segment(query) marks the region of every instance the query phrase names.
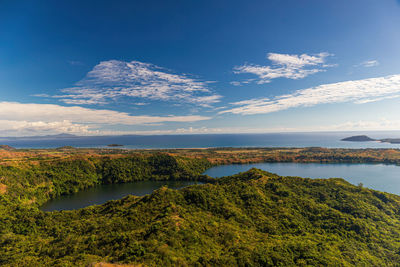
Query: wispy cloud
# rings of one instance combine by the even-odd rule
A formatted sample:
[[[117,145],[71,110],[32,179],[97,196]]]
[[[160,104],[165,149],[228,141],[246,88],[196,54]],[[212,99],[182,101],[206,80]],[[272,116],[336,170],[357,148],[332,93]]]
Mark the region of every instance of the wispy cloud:
[[[296,91],[290,94],[277,96],[271,99],[267,98],[263,98],[253,99],[231,103],[235,107],[219,112],[220,114],[224,113],[243,114],[264,114],[288,109],[298,107],[306,107],[313,106],[321,104],[351,102],[359,104],[391,98],[400,97],[400,74],[382,77],[342,82],[322,85]]]
[[[271,82],[272,79],[281,78],[293,79],[295,80],[304,78],[312,74],[325,71],[325,68],[335,66],[331,64],[326,64],[326,58],[333,55],[326,52],[323,52],[318,54],[312,55],[305,54],[297,55],[270,53],[267,54],[267,58],[272,62],[272,66],[264,66],[252,64],[247,64],[240,66],[234,67],[234,73],[239,74],[253,74],[258,76],[257,83],[262,84]],[[235,85],[239,85],[242,83],[247,83],[252,80],[247,80],[240,82],[235,81],[231,84]]]
[[[69,60],[68,63],[73,66],[82,66],[85,64],[83,62],[74,60]]]
[[[380,119],[372,121],[365,120],[353,121],[349,121],[341,124],[331,125],[328,127],[321,127],[322,129],[327,130],[343,131],[348,130],[370,130],[368,131],[377,130],[394,130],[398,131],[400,128],[400,120],[389,120],[385,118]]]
[[[116,60],[102,61],[97,65],[87,74],[85,78],[78,82],[72,88],[66,88],[61,90],[63,94],[55,96],[65,103],[82,105],[85,104],[105,104],[123,97],[138,98],[142,99],[168,101],[183,103],[189,103],[201,106],[209,106],[220,101],[221,96],[212,92],[208,85],[210,82],[195,79],[185,74],[175,74],[171,72],[154,65],[137,61],[126,62]]]
[[[355,65],[355,67],[374,67],[379,65],[380,64],[378,60],[368,60],[363,62],[362,62],[359,64]]]
[[[62,132],[86,134],[98,133],[97,128],[100,127],[116,125],[124,125],[128,126],[137,125],[153,125],[158,123],[173,122],[194,122],[211,119],[209,117],[193,115],[185,116],[148,116],[144,115],[138,116],[128,114],[128,113],[102,109],[92,109],[76,106],[70,107],[48,104],[29,104],[14,102],[0,102],[0,134],[6,133],[19,135],[33,133]]]

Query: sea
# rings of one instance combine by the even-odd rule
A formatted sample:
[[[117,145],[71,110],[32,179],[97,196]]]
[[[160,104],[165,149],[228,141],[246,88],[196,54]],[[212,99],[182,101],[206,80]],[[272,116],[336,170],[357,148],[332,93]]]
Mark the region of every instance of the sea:
[[[378,139],[389,138],[400,138],[400,131],[395,132],[324,132],[302,133],[274,133],[252,134],[196,134],[174,135],[131,135],[109,136],[77,136],[67,135],[40,137],[36,137],[0,138],[0,145],[8,145],[17,148],[56,148],[64,146],[71,146],[79,148],[109,148],[108,144],[122,144],[114,149],[159,149],[184,148],[214,148],[231,147],[235,148],[244,147],[316,147],[339,148],[400,148],[400,144],[396,144],[382,143],[377,141],[367,142],[351,142],[341,141],[342,138],[358,135],[367,135],[372,138]]]

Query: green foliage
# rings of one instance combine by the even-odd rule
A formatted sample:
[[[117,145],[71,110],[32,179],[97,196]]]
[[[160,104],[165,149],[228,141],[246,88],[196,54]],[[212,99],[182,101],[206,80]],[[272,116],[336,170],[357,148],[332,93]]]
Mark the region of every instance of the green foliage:
[[[212,178],[200,174],[212,165],[207,160],[176,157],[161,153],[140,155],[132,155],[120,157],[82,158],[76,157],[69,159],[62,159],[41,161],[37,164],[22,164],[14,166],[0,166],[0,183],[7,185],[7,197],[19,203],[25,202],[30,203],[34,202],[39,205],[52,198],[62,195],[75,193],[98,184],[123,183],[128,182],[148,180],[188,180],[213,181]]]
[[[352,185],[341,179],[307,179],[295,177],[282,177],[259,170],[253,169],[241,174],[222,178],[214,183],[194,185],[178,190],[172,190],[164,187],[145,197],[129,196],[119,200],[74,211],[41,212],[34,203],[29,205],[11,196],[15,191],[0,196],[0,266],[84,266],[94,262],[134,263],[155,266],[181,265],[258,266],[393,266],[400,262],[400,197]],[[34,177],[43,183],[51,181],[54,192],[66,192],[63,183],[73,188],[82,188],[93,183],[130,181],[135,177],[142,179],[157,179],[161,177],[169,179],[186,179],[191,174],[199,173],[205,165],[200,161],[192,165],[190,159],[172,158],[167,155],[155,154],[149,157],[108,158],[51,163],[30,168],[2,169],[3,175],[22,172],[28,176],[17,180],[39,190]],[[42,191],[28,191],[33,196]],[[72,180],[75,175],[84,182]],[[69,175],[60,175],[70,169]]]
[[[120,183],[145,180],[204,180],[204,176],[199,175],[212,165],[207,160],[201,159],[180,158],[168,155],[168,154],[157,153],[150,156],[142,156],[119,158],[111,158],[102,160],[98,165],[98,171],[103,183]]]
[[[156,152],[126,155],[108,155],[89,158],[77,156],[60,159],[21,162],[13,165],[0,165],[0,185],[6,192],[0,193],[0,266],[86,266],[94,262],[132,263],[156,266],[166,265],[281,266],[352,266],[393,266],[400,262],[400,197],[352,185],[341,179],[306,179],[295,177],[282,177],[256,169],[240,174],[215,180],[200,174],[212,165],[208,160]],[[46,201],[60,195],[73,193],[101,183],[122,183],[142,180],[198,180],[210,183],[190,186],[180,190],[160,189],[149,195],[142,197],[131,196],[101,205],[73,211],[43,212],[38,207]],[[369,156],[375,152],[331,151],[320,148],[310,148],[303,151],[257,158],[264,160],[287,161],[315,160],[341,162],[387,161],[376,156]],[[231,156],[226,153],[215,153],[216,156]],[[239,161],[244,159],[237,155]]]

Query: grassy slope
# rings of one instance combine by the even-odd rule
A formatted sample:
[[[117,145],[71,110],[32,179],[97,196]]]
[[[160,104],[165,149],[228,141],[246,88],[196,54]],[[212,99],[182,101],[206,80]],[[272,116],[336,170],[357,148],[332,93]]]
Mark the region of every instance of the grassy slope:
[[[75,211],[45,213],[33,208],[19,206],[13,213],[13,223],[4,228],[0,238],[0,264],[21,265],[83,265],[98,261],[126,263],[143,263],[147,265],[192,265],[196,264],[225,265],[352,265],[377,266],[394,265],[400,261],[400,197],[351,185],[341,179],[315,180],[292,177],[282,177],[254,169],[242,174],[220,179],[217,183],[192,186],[179,190],[162,188],[150,195],[143,197],[132,196],[116,201]]]

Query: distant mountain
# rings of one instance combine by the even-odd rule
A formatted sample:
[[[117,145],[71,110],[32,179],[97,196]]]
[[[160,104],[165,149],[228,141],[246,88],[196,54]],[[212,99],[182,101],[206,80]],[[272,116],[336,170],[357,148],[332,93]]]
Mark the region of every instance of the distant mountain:
[[[78,138],[82,136],[80,136],[75,135],[66,133],[63,133],[59,134],[52,135],[36,136],[31,136],[13,137],[1,137],[0,139],[3,140],[28,140],[47,139],[55,139],[74,138]]]
[[[346,141],[359,142],[376,141],[378,140],[374,139],[373,139],[365,135],[360,135],[356,136],[353,136],[342,139],[340,140],[342,141]]]
[[[62,133],[60,134],[53,135],[37,136],[38,137],[45,137],[49,138],[47,137],[56,138],[63,138],[78,137],[77,135],[70,134],[66,133]]]

